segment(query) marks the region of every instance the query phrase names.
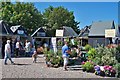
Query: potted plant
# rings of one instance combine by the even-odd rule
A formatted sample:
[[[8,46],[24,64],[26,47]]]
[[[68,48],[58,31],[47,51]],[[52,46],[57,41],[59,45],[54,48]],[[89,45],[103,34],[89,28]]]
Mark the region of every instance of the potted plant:
[[[85,71],[89,72],[94,72],[94,66],[90,61],[86,61],[88,62],[84,62],[86,63],[82,65],[83,71],[87,70]]]

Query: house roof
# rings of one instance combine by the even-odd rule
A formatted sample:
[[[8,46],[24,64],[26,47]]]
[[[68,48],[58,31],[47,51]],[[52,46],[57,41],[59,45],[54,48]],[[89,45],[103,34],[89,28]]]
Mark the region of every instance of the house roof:
[[[27,37],[28,35],[26,31],[23,27],[24,26],[19,25],[15,25],[17,26],[11,26],[11,28],[10,28],[15,35],[19,35],[23,37]],[[23,30],[25,32],[23,34],[19,34],[17,31],[19,30]]]
[[[114,21],[101,21],[97,22],[93,22],[90,30],[89,36],[105,36],[105,29],[114,29],[115,28],[114,25]]]
[[[115,28],[117,37],[120,37],[120,35],[119,26],[117,25],[115,25]]]
[[[80,30],[80,34],[77,36],[82,37],[88,37],[90,30],[91,26],[86,26]]]
[[[71,27],[63,26],[64,32],[63,37],[67,36],[71,36],[72,38],[72,36],[77,37],[78,35]]]
[[[0,20],[0,35],[6,36],[13,35],[13,32],[11,31],[9,26],[2,20]]]
[[[45,32],[45,30],[41,27],[37,29],[31,36],[32,37],[36,35],[38,31],[43,32]]]

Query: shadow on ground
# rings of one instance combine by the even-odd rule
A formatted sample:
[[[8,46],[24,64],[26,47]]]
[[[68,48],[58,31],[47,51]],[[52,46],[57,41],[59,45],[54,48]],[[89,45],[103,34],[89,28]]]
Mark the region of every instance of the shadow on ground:
[[[32,65],[30,64],[26,64],[18,63],[13,64],[16,65],[21,65],[19,66],[26,65]]]

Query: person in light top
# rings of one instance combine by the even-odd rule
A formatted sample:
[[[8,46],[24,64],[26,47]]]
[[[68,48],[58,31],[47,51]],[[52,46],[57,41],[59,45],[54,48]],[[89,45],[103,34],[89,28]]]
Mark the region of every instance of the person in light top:
[[[11,49],[10,44],[10,40],[7,40],[7,43],[5,45],[5,55],[4,60],[4,64],[7,65],[7,60],[8,58],[11,62],[11,64],[15,64],[14,63],[11,58]]]
[[[27,40],[26,39],[25,48],[25,56],[29,56],[30,55],[31,47],[31,43]]]

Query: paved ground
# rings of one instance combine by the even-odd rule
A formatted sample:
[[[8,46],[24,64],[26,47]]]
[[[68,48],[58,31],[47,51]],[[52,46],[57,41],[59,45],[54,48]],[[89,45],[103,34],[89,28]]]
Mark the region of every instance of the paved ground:
[[[1,73],[2,75],[2,78],[102,78],[104,77],[97,76],[92,73],[87,73],[80,70],[74,71],[75,70],[71,71],[73,70],[65,71],[63,71],[62,67],[58,68],[50,68],[46,67],[45,62],[43,58],[38,58],[38,62],[36,63],[32,63],[32,59],[30,58],[15,58],[13,59],[16,64],[17,62],[17,65],[11,65],[8,59],[8,65],[4,65],[3,62],[3,60],[0,61],[2,62],[0,66],[2,65],[2,67],[1,66],[0,69],[2,68],[2,73],[1,72],[0,70],[0,75]]]

